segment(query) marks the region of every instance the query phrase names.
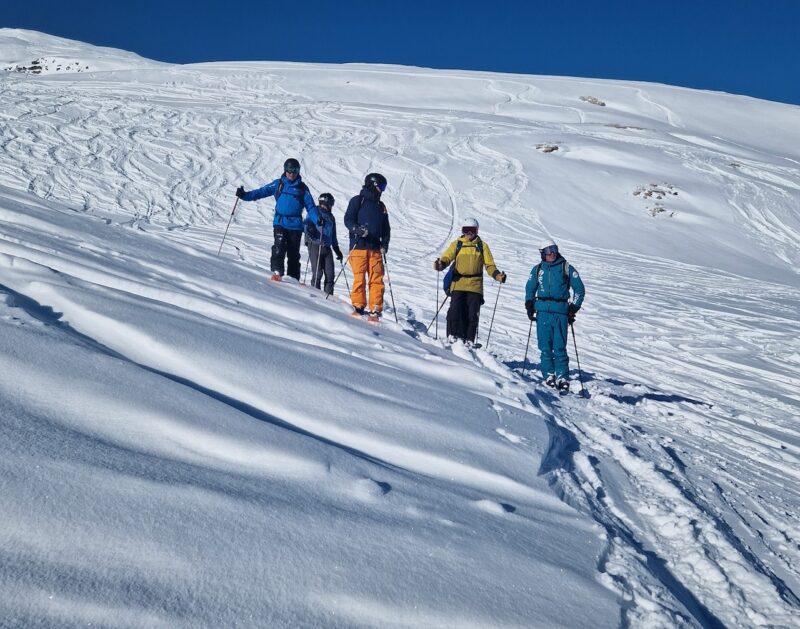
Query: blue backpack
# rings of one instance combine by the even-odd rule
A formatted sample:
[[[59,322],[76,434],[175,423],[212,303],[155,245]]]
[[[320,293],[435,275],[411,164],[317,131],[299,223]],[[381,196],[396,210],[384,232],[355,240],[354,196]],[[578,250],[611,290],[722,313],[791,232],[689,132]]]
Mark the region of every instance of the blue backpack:
[[[462,277],[474,277],[471,275],[464,275],[456,273],[455,269],[457,256],[461,249],[463,244],[459,238],[456,243],[456,249],[454,258],[443,279],[443,289],[446,295],[449,296],[451,292],[451,286],[452,282],[461,278]],[[482,258],[483,252],[482,241],[478,236],[476,245],[478,251]],[[477,275],[480,276],[482,272]]]

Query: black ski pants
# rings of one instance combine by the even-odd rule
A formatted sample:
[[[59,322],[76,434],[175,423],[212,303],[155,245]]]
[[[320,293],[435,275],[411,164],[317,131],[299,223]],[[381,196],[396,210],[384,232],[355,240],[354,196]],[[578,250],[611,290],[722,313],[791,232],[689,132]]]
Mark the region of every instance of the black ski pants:
[[[479,293],[464,291],[452,291],[450,297],[451,302],[447,315],[447,335],[474,342],[478,330],[480,309],[483,302],[483,296]]]
[[[324,274],[324,292],[327,294],[333,294],[335,268],[334,263],[334,255],[330,246],[312,242],[309,242],[308,247],[309,258],[312,270],[312,285],[319,290]]]
[[[272,273],[277,272],[284,276],[284,259],[288,258],[287,270],[286,274],[298,280],[299,282],[301,273],[300,254],[300,247],[303,235],[303,231],[299,230],[289,230],[279,226],[273,226],[274,241],[271,251],[271,258],[270,263]]]

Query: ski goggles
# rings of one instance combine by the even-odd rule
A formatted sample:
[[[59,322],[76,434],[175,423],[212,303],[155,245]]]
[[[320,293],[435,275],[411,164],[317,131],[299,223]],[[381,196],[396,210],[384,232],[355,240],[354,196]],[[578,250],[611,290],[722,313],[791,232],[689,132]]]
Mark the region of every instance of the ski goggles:
[[[285,169],[285,173],[292,174],[299,174],[300,172],[300,167],[290,166]]]
[[[473,236],[477,235],[478,231],[478,227],[462,227],[462,234],[465,235],[469,235]]]
[[[386,187],[386,183],[381,183],[377,184],[379,189],[381,192],[381,193],[385,191]]]
[[[558,253],[558,247],[555,245],[551,245],[540,250],[542,257],[544,257],[549,255],[553,255]]]

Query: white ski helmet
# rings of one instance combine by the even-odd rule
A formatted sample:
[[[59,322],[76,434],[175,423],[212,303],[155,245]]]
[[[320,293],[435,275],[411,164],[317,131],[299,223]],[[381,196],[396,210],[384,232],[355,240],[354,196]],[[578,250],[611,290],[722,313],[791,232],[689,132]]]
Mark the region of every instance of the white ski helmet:
[[[558,247],[556,243],[552,240],[546,240],[539,246],[539,250],[542,260],[544,260],[546,255],[552,253],[558,254]]]
[[[466,218],[462,223],[462,227],[473,228],[477,229],[479,228],[479,224],[476,218]]]

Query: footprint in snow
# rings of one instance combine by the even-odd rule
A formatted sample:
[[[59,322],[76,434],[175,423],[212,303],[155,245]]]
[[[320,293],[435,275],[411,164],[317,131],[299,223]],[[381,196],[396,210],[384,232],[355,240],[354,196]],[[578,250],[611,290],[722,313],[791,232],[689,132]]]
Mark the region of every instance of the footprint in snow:
[[[480,510],[496,515],[504,515],[508,513],[513,513],[517,510],[515,506],[507,503],[499,503],[495,501],[486,499],[473,502]]]
[[[354,482],[353,493],[356,498],[366,501],[381,497],[387,494],[392,490],[392,486],[388,483],[374,480],[369,478],[363,478]]]
[[[524,438],[510,433],[505,430],[501,428],[495,428],[496,432],[509,441],[516,444],[522,443],[526,440]]]

